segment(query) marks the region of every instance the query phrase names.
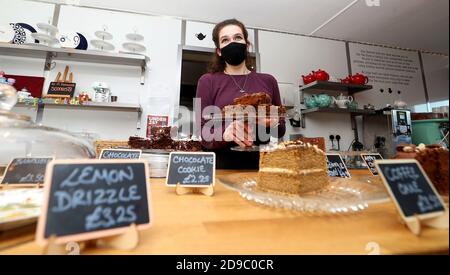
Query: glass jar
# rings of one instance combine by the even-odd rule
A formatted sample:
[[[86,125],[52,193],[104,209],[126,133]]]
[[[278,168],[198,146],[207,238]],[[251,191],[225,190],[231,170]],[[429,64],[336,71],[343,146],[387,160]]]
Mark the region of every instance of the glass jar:
[[[28,157],[54,157],[55,159],[94,158],[95,154],[94,147],[86,140],[78,137],[68,132],[36,124],[31,121],[30,117],[22,115],[15,114],[10,111],[17,101],[17,94],[15,89],[10,85],[4,84],[0,84],[0,166],[6,166],[13,158]]]

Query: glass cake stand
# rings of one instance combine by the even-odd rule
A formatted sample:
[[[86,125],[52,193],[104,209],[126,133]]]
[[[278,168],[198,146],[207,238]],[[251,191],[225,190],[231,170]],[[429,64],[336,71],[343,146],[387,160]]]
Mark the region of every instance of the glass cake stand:
[[[224,176],[218,179],[225,187],[238,192],[244,198],[262,205],[279,208],[317,214],[342,214],[359,212],[367,208],[369,204],[386,202],[390,200],[389,196],[382,183],[375,177],[359,179],[330,178],[330,184],[322,190],[301,195],[291,195],[279,193],[263,191],[256,186],[256,179],[257,173],[237,173]]]

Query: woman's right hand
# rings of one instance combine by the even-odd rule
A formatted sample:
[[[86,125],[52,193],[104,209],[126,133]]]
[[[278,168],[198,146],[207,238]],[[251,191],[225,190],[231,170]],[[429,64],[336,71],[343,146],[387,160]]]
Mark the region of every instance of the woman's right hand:
[[[254,134],[253,128],[249,126],[249,124],[242,121],[235,120],[225,129],[223,136],[224,140],[228,142],[234,141],[237,144],[242,148],[252,146],[255,139]]]

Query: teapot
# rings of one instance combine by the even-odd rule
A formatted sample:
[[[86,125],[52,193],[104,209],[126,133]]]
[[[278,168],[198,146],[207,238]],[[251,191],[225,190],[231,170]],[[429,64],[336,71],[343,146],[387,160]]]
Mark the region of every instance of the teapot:
[[[320,94],[316,96],[315,97],[316,106],[318,107],[325,108],[330,106],[333,100],[332,97],[326,94]]]
[[[305,101],[305,105],[308,109],[312,108],[317,107],[316,97],[314,96],[308,96],[310,97],[305,97],[304,103]]]
[[[346,84],[351,84],[352,82],[352,78],[353,77],[349,76],[343,79],[341,79],[341,83]]]
[[[31,97],[31,93],[25,88],[21,89],[23,90],[17,92],[17,97],[20,99],[26,99]]]
[[[321,81],[328,81],[330,78],[329,74],[327,72],[320,69],[316,71],[313,71],[312,73],[315,77],[316,80]]]
[[[312,82],[316,81],[316,79],[313,73],[307,75],[306,76],[304,75],[302,75],[302,77],[304,85],[306,85]]]
[[[349,102],[347,105],[348,109],[353,110],[359,109],[358,108],[358,103],[356,101],[352,101],[353,102]]]
[[[355,75],[351,76],[351,82],[354,84],[363,85],[367,84],[369,80],[368,77],[364,76],[363,74],[357,73]]]
[[[335,103],[336,104],[338,108],[347,108],[347,105],[352,102],[354,100],[352,96],[345,96],[342,94],[340,94],[337,98],[333,97],[333,103]]]

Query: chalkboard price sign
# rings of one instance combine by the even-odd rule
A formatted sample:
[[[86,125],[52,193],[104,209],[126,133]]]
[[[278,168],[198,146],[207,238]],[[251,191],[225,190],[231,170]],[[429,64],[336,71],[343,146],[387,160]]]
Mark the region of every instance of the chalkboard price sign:
[[[178,184],[184,187],[206,187],[215,184],[215,153],[205,152],[172,152],[170,155],[167,180],[166,183],[169,186],[174,187]]]
[[[54,158],[17,158],[12,160],[5,171],[5,174],[2,180],[1,184],[40,184],[44,182],[45,173],[47,164]]]
[[[381,176],[384,183],[402,215],[405,219],[412,217],[423,215],[429,215],[433,213],[440,213],[445,210],[444,204],[419,163],[415,159],[409,160],[378,160],[374,162]]]
[[[75,83],[55,82],[51,82],[49,86],[48,93],[46,94],[51,95],[56,95],[72,97],[74,96],[76,85]]]
[[[100,159],[140,159],[142,152],[142,150],[138,150],[118,149],[103,149],[100,155]]]
[[[328,176],[333,177],[350,178],[351,176],[342,158],[339,154],[326,154],[327,160],[327,172]]]
[[[372,174],[373,176],[378,175],[378,171],[376,167],[375,166],[375,160],[381,160],[383,159],[381,155],[379,154],[362,154],[360,155],[362,159],[366,164],[369,170]]]
[[[138,160],[62,160],[50,162],[47,168],[44,189],[44,201],[41,215],[38,222],[37,239],[39,243],[43,244],[47,243],[49,238],[53,237],[56,243],[65,243],[73,241],[81,241],[106,237],[123,233],[133,224],[140,230],[148,228],[151,223],[149,176],[147,162]]]

